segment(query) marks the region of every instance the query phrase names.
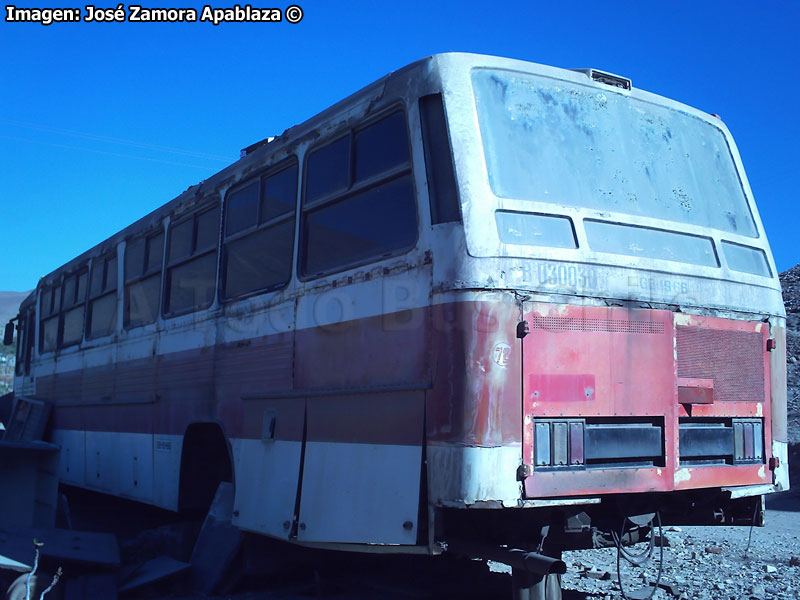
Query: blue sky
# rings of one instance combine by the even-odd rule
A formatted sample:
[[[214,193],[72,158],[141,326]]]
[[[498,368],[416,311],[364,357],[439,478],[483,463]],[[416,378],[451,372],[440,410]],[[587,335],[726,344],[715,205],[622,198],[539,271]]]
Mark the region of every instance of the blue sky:
[[[800,210],[792,176],[800,161],[797,66],[800,55],[800,2],[570,2],[347,2],[328,0],[296,0],[305,12],[302,22],[248,24],[58,23],[48,26],[0,22],[0,216],[0,290],[30,290],[42,276],[238,158],[239,149],[300,122],[388,72],[429,54],[446,51],[468,51],[506,56],[563,67],[594,67],[625,75],[638,87],[720,114],[734,134],[780,271],[800,263],[796,229]],[[19,7],[83,7],[83,3],[17,3]],[[200,7],[181,0],[170,0],[144,6]],[[288,7],[290,2],[258,5]]]

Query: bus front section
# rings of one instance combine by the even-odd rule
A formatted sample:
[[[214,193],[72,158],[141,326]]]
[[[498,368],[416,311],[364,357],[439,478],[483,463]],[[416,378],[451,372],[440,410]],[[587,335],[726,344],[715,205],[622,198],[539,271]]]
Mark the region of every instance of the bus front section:
[[[428,420],[428,495],[460,532],[467,521],[504,544],[514,527],[501,516],[466,516],[477,508],[543,508],[567,530],[583,519],[618,525],[620,516],[660,511],[665,523],[750,523],[763,507],[762,494],[788,489],[785,359],[785,314],[774,262],[733,140],[721,119],[633,87],[627,79],[594,71],[569,71],[514,61],[453,61],[448,64],[445,96],[462,207],[465,257],[452,257],[457,277],[443,267],[434,288],[434,330],[438,344],[436,381],[447,380],[448,389],[435,385]],[[460,363],[464,381],[452,383]]]

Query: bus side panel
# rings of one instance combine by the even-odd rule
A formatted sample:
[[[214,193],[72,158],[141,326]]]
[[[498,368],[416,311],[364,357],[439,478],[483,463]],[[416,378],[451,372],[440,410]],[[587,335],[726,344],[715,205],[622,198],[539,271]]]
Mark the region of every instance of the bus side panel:
[[[293,397],[282,399],[249,399],[242,401],[241,435],[231,441],[236,481],[233,522],[238,527],[263,534],[286,538],[292,533],[301,461],[305,406],[304,398]]]
[[[775,341],[775,347],[769,356],[771,381],[770,385],[772,414],[772,454],[778,459],[778,463],[775,467],[773,477],[780,491],[789,490],[788,452],[787,383],[786,346],[786,334],[785,321],[781,319],[779,324],[773,324],[771,334]]]
[[[465,445],[493,447],[521,444],[521,416],[519,366],[521,359],[521,348],[516,335],[516,325],[519,320],[519,309],[513,302],[483,301],[465,301],[437,304],[432,307],[434,336],[433,347],[434,383],[428,408],[427,425],[428,441],[449,442]]]
[[[434,504],[459,506],[491,501],[516,507],[521,495],[517,474],[521,461],[522,426],[520,381],[521,347],[515,333],[520,311],[510,296],[500,300],[496,294],[487,294],[485,298],[440,303],[433,306],[434,383],[427,405],[427,457],[429,498]]]
[[[52,442],[61,447],[59,474],[60,480],[64,483],[80,486],[85,485],[85,431],[76,429],[53,429]]]
[[[422,457],[424,394],[422,390],[316,397],[307,399],[307,438],[302,484],[298,540],[306,542],[339,542],[352,543],[415,544],[417,537]]]

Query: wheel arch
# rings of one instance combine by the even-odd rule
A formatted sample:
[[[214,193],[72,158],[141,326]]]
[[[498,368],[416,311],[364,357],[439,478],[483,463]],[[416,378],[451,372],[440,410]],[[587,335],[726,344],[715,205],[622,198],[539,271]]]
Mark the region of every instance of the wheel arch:
[[[207,511],[212,502],[217,488],[221,482],[231,482],[235,487],[235,474],[231,444],[221,424],[215,421],[202,421],[189,424],[184,433],[181,454],[179,482],[178,511]]]

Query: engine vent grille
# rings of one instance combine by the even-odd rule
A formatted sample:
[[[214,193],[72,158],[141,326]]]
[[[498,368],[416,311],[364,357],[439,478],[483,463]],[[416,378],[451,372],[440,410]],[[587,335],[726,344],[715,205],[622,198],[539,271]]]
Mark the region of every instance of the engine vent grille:
[[[763,341],[761,333],[724,330],[686,326],[677,326],[677,348],[678,376],[686,378],[714,379],[714,401],[739,401],[760,402],[764,401],[764,368]]]
[[[615,319],[578,318],[551,316],[534,316],[530,318],[530,328],[544,330],[600,332],[646,334],[664,334],[665,327],[663,322],[642,320],[638,321]]]

